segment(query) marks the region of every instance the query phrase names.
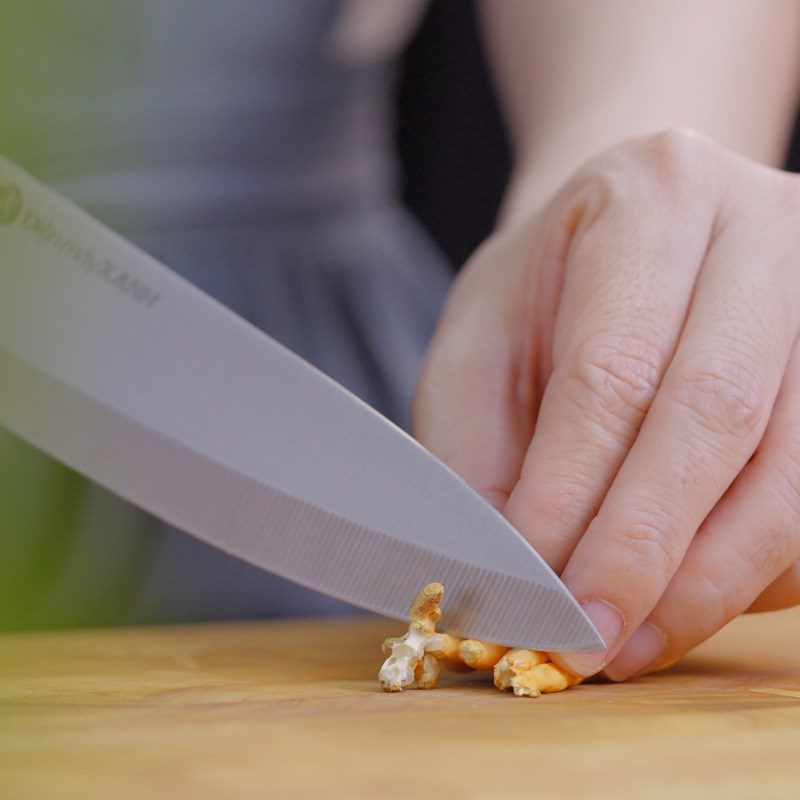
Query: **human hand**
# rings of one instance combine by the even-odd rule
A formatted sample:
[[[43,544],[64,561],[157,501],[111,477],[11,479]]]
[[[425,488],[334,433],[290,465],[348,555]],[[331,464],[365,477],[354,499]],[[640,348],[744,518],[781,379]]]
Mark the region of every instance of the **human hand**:
[[[618,145],[586,165],[530,223],[499,231],[478,250],[457,279],[428,355],[414,405],[416,436],[498,507],[563,579],[595,623],[608,647],[603,655],[563,654],[557,660],[581,676],[604,670],[615,681],[657,669],[694,647],[746,609],[767,610],[800,602],[800,178],[750,162],[690,132],[672,131]]]

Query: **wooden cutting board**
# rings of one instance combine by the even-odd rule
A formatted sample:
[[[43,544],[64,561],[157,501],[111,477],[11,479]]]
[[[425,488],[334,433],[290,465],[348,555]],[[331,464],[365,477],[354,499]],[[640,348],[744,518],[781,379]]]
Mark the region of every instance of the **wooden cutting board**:
[[[481,676],[452,676],[445,688],[391,695],[378,691],[379,643],[385,635],[401,633],[401,624],[377,620],[205,625],[6,636],[0,640],[0,796],[5,800],[57,798],[162,800],[238,798],[430,798],[434,800],[517,798],[727,798],[800,798],[800,610],[740,619],[668,673],[621,685],[586,685],[535,700],[500,694]]]

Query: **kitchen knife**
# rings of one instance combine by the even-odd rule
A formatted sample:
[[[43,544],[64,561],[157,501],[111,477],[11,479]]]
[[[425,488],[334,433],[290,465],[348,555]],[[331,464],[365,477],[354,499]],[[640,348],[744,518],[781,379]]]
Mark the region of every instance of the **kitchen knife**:
[[[454,633],[512,645],[557,651],[596,651],[604,643],[564,585],[516,530],[457,476],[406,434],[306,362],[4,159],[0,158],[0,424],[74,469],[162,519],[234,555],[307,586],[374,611],[403,619],[413,595],[428,581],[446,584],[442,626]]]

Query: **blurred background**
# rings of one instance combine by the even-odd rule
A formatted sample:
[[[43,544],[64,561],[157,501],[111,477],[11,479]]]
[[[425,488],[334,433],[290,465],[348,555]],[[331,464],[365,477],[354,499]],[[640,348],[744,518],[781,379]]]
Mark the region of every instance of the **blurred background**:
[[[0,2],[0,151],[329,374],[397,422],[406,427],[414,380],[453,274],[492,229],[511,166],[510,150],[478,29],[475,4],[469,0],[431,0],[417,26],[412,16],[424,3],[383,1],[383,10],[408,8],[410,16],[398,22],[398,47],[413,24],[414,33],[397,66],[393,47],[376,56],[367,39],[365,59],[332,59],[329,45],[339,0],[297,0],[265,4],[243,0],[236,7],[186,0],[152,3],[141,0]],[[164,525],[96,487],[0,430],[0,561],[11,566],[0,586],[0,629],[337,613],[349,608],[264,573]],[[787,166],[800,172],[800,137],[796,126]],[[409,215],[397,197],[395,151],[400,155],[400,193]],[[361,17],[378,3],[356,3]]]
[[[481,44],[474,2],[470,0],[432,0],[411,43],[404,54],[398,103],[399,115],[398,139],[403,168],[403,191],[405,201],[420,219],[456,270],[491,230],[511,165],[509,149],[502,118]],[[787,158],[787,169],[800,172],[800,121],[798,117]]]

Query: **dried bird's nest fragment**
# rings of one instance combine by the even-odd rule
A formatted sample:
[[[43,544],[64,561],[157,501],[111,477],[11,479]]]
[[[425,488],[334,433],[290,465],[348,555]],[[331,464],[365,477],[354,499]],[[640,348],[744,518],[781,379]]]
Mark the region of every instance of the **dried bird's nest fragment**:
[[[378,678],[384,691],[401,691],[416,682],[418,688],[429,689],[437,685],[442,665],[451,670],[494,670],[494,684],[501,690],[512,689],[516,696],[537,697],[541,694],[560,691],[581,682],[582,678],[573,675],[550,661],[547,653],[523,649],[514,649],[473,639],[465,640],[434,630],[441,617],[440,606],[445,589],[441,583],[430,583],[416,596],[409,610],[410,624],[408,632],[401,637],[387,638],[383,644],[383,651],[388,657],[381,668]]]
[[[544,693],[558,692],[581,682],[582,678],[570,673],[554,663],[550,662],[546,653],[524,649],[514,649],[505,654],[494,666],[494,682],[498,689],[503,690],[512,689],[516,696],[537,697]]]
[[[388,656],[379,673],[379,680],[384,691],[401,691],[416,681],[419,688],[435,688],[440,674],[440,661],[453,666],[459,664],[458,649],[461,640],[446,633],[437,633],[435,627],[441,616],[440,604],[443,598],[444,589],[441,583],[430,583],[423,588],[413,601],[409,610],[410,624],[408,632],[401,637],[387,638],[383,643],[383,650]]]

